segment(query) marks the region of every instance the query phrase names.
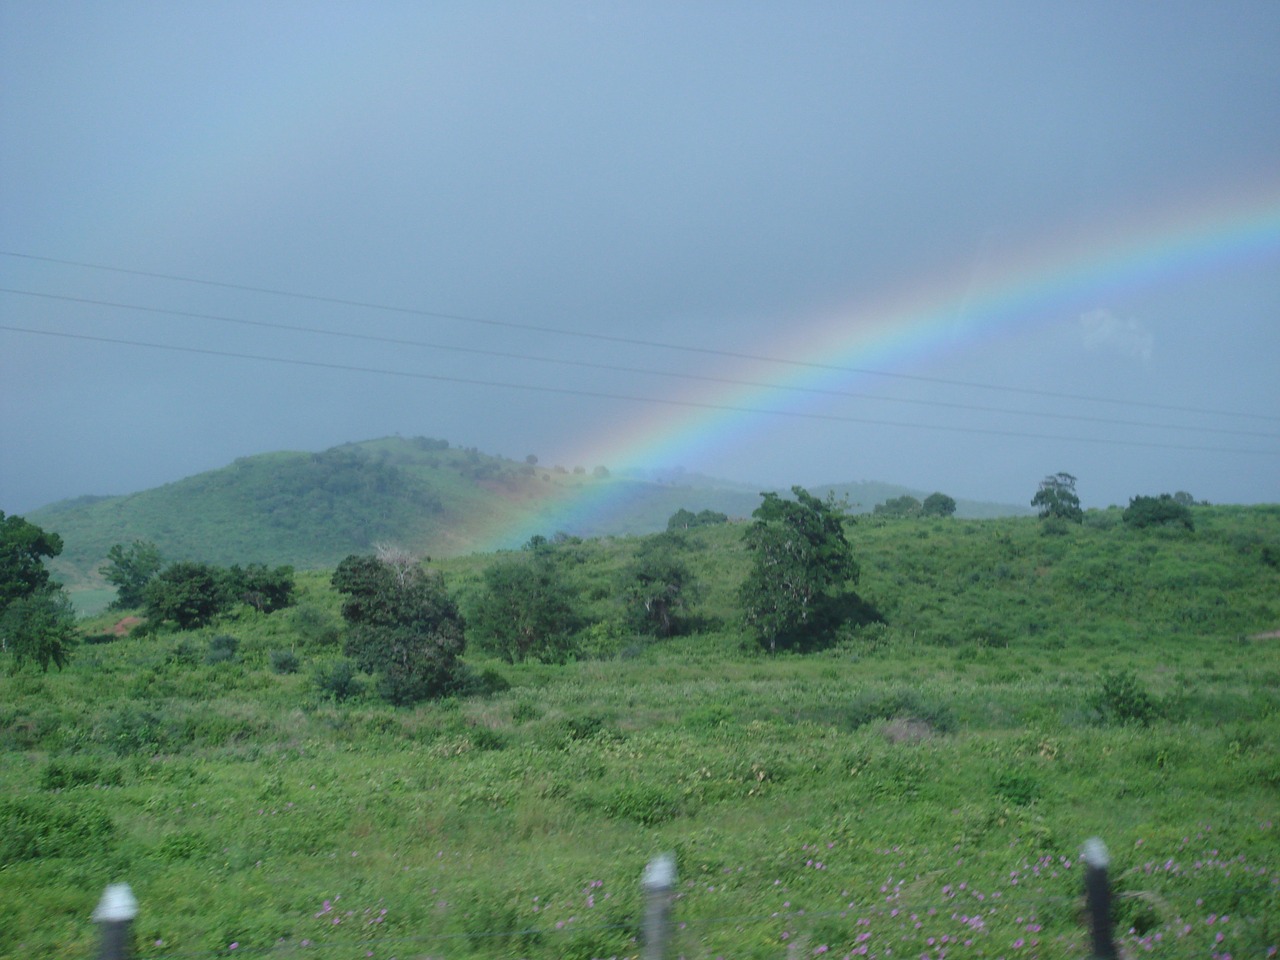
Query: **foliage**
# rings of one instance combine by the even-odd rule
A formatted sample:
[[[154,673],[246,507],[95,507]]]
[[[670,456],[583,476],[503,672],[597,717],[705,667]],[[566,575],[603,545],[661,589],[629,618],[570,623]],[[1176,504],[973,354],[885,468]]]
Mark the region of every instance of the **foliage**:
[[[948,517],[954,515],[957,507],[956,501],[951,497],[940,492],[935,492],[926,497],[922,505],[922,515],[933,517]]]
[[[269,652],[269,660],[272,670],[278,674],[292,674],[298,671],[300,664],[299,658],[293,650],[274,649]]]
[[[232,596],[262,612],[269,613],[291,606],[293,602],[294,574],[292,566],[284,565],[271,569],[260,563],[250,563],[244,569],[235,564],[226,572],[227,588]]]
[[[13,601],[36,594],[48,585],[50,576],[42,561],[60,554],[63,548],[62,538],[56,533],[49,533],[19,516],[7,516],[0,510],[0,613]]]
[[[1160,716],[1157,704],[1144,688],[1133,671],[1121,670],[1109,670],[1100,675],[1100,686],[1091,699],[1091,704],[1105,722],[1121,724],[1132,723],[1147,726]]]
[[[340,659],[320,665],[316,670],[313,679],[314,687],[322,697],[327,697],[339,702],[358,696],[362,692],[363,686],[357,675],[354,663],[347,659]]]
[[[154,543],[142,540],[135,540],[128,547],[119,543],[113,545],[108,553],[107,562],[100,569],[101,575],[117,589],[117,596],[110,606],[115,609],[135,608],[143,605],[145,587],[162,567],[161,553]]]
[[[459,680],[464,639],[464,623],[453,600],[448,596],[439,575],[429,575],[419,566],[397,568],[379,561],[375,556],[350,556],[341,562],[332,577],[332,586],[346,597],[341,611],[349,626],[345,649],[362,670],[376,675],[376,690],[388,702],[403,706],[449,693]]]
[[[704,526],[728,523],[728,518],[727,514],[708,509],[704,509],[696,513],[682,507],[667,520],[667,531],[686,530]]]
[[[156,622],[172,621],[181,629],[193,629],[207,624],[229,607],[232,600],[230,585],[223,571],[208,564],[191,562],[176,562],[167,567],[150,580],[144,591],[145,608],[148,618]]]
[[[669,637],[685,631],[687,607],[696,596],[696,584],[688,564],[676,554],[676,547],[669,538],[655,537],[649,539],[623,573],[623,593],[627,607],[627,621],[637,632],[660,637]]]
[[[873,515],[890,518],[906,518],[920,516],[922,512],[922,505],[920,501],[909,495],[903,495],[889,500],[875,506],[873,510]]]
[[[312,678],[336,660],[332,647],[302,639],[298,612],[237,618],[238,658],[213,668],[203,662],[214,629],[183,633],[191,655],[171,658],[180,637],[136,637],[80,650],[64,670],[0,675],[0,955],[35,960],[94,955],[100,932],[88,917],[105,882],[129,879],[140,901],[133,952],[141,960],[181,956],[447,956],[454,960],[635,956],[644,900],[638,877],[654,850],[674,850],[680,874],[671,955],[745,958],[924,955],[1087,957],[1090,933],[1079,918],[1081,840],[1101,835],[1112,852],[1121,953],[1139,957],[1264,957],[1280,940],[1274,879],[1280,866],[1275,797],[1280,786],[1280,675],[1267,634],[1280,624],[1280,571],[1262,553],[1280,544],[1280,506],[1196,508],[1196,537],[1135,536],[1123,528],[1074,527],[1071,537],[1042,537],[1035,519],[866,524],[856,528],[860,594],[875,602],[886,622],[841,632],[838,644],[806,656],[766,656],[736,624],[737,590],[755,557],[733,525],[689,530],[681,557],[702,587],[689,609],[696,632],[610,659],[509,665],[468,655],[477,684],[403,710],[365,695],[321,696]],[[620,537],[554,547],[560,571],[592,623],[617,624],[620,578],[650,538]],[[1157,709],[1149,722],[1097,722],[1102,673],[1128,671]],[[341,601],[322,572],[297,574],[299,606],[334,619]],[[494,557],[475,554],[439,564],[461,599],[477,588]],[[300,652],[299,674],[274,673],[268,654],[284,646]],[[118,616],[85,621],[84,630],[106,632]]]
[[[1083,511],[1076,490],[1076,478],[1069,473],[1061,472],[1048,476],[1041,482],[1036,494],[1031,501],[1031,505],[1038,508],[1040,519],[1054,518],[1073,523],[1083,523]]]
[[[785,500],[772,492],[762,493],[763,502],[753,514],[755,521],[744,533],[744,544],[752,554],[752,567],[739,592],[743,621],[760,643],[773,652],[780,645],[793,645],[802,629],[818,627],[830,605],[824,603],[830,590],[839,590],[859,577],[859,569],[843,531],[843,513],[835,504],[821,501],[800,486],[791,487],[796,500]]]
[[[1130,503],[1123,513],[1123,522],[1134,530],[1155,526],[1180,526],[1189,531],[1194,530],[1194,522],[1190,506],[1166,493],[1158,496],[1137,496],[1130,499]]]
[[[72,605],[65,592],[58,588],[46,586],[38,591],[10,602],[0,617],[0,643],[14,655],[14,670],[21,668],[28,661],[36,664],[46,673],[51,663],[61,670],[70,661],[72,652],[77,643],[76,619]]]
[[[205,658],[206,663],[212,665],[228,662],[234,660],[239,646],[238,638],[225,634],[220,634],[210,639],[208,649]]]
[[[563,663],[574,650],[573,635],[580,619],[573,592],[567,586],[545,544],[533,548],[531,556],[515,556],[495,562],[484,571],[483,588],[469,612],[468,621],[469,635],[476,648],[512,663],[533,659],[549,663]]]

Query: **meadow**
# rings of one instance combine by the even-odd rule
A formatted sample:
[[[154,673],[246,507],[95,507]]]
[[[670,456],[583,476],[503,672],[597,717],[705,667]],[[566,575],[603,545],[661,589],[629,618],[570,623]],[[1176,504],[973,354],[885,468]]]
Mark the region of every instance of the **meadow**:
[[[501,676],[505,689],[397,710],[364,691],[337,702],[316,679],[340,654],[338,602],[323,573],[300,575],[296,606],[267,616],[246,608],[206,629],[82,644],[67,670],[0,675],[0,957],[91,956],[98,935],[88,917],[107,883],[130,882],[141,908],[134,930],[139,957],[609,958],[639,955],[642,868],[655,853],[674,851],[678,872],[673,955],[691,958],[908,957],[1082,957],[1090,941],[1081,920],[1081,843],[1098,835],[1111,849],[1119,938],[1132,957],[1271,957],[1280,943],[1280,637],[1280,507],[1196,507],[1196,531],[1127,530],[1118,510],[1094,511],[1062,535],[1046,535],[1036,519],[860,521],[848,529],[863,574],[857,592],[879,617],[807,652],[763,653],[738,628],[734,598],[747,566],[739,524],[690,530],[683,551],[700,584],[693,634],[660,641],[626,632],[616,580],[644,537],[604,538],[556,547],[586,612],[579,658],[561,666],[467,658],[473,669]],[[436,564],[465,611],[492,556],[475,555]],[[100,641],[118,614],[83,624]]]

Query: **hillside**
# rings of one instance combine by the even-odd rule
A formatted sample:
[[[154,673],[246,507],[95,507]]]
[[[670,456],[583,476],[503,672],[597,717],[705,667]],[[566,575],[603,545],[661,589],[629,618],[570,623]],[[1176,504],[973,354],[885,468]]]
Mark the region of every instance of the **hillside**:
[[[392,541],[419,554],[440,557],[517,545],[534,532],[549,536],[561,530],[582,537],[649,533],[664,529],[668,518],[680,508],[746,516],[760,503],[757,487],[690,474],[668,473],[656,478],[517,462],[450,445],[447,441],[419,437],[382,439],[344,445],[320,453],[280,452],[242,458],[223,468],[127,496],[84,497],[57,503],[26,514],[30,521],[62,535],[65,552],[51,564],[59,578],[74,589],[100,585],[97,571],[112,545],[140,539],[154,542],[167,560],[197,560],[221,564],[256,562],[307,569],[331,566],[348,554],[368,551],[379,541]],[[911,491],[882,484],[845,484],[834,488],[858,510],[869,510],[876,502]],[[959,502],[958,514],[973,516],[1027,512],[1021,508]],[[608,509],[574,511],[577,500],[603,501]],[[557,526],[530,529],[530,518],[544,517]]]
[[[811,653],[768,656],[739,632],[736,592],[747,566],[741,523],[695,528],[677,548],[699,583],[694,634],[661,641],[628,633],[620,611],[625,569],[652,538],[611,536],[549,548],[584,615],[575,662],[508,664],[466,651],[471,670],[497,679],[486,692],[394,709],[364,690],[335,701],[324,680],[342,655],[338,601],[324,571],[301,575],[297,606],[266,616],[246,607],[207,628],[83,645],[63,672],[0,672],[0,958],[90,956],[97,933],[88,916],[106,883],[128,881],[142,906],[135,932],[140,960],[185,956],[525,957],[533,960],[637,955],[643,904],[638,877],[649,856],[673,850],[678,870],[673,954],[694,959],[842,956],[999,956],[1067,960],[1090,952],[1079,914],[1082,840],[1101,835],[1111,850],[1123,955],[1269,957],[1280,940],[1280,835],[1273,822],[1280,777],[1280,681],[1273,633],[1280,625],[1280,507],[1194,507],[1195,530],[1128,530],[1117,510],[1089,512],[1083,525],[1049,536],[1036,520],[858,520],[847,533],[863,572],[857,590],[882,620],[845,630]],[[432,564],[467,612],[493,555],[468,555]],[[99,634],[117,615],[83,625]]]

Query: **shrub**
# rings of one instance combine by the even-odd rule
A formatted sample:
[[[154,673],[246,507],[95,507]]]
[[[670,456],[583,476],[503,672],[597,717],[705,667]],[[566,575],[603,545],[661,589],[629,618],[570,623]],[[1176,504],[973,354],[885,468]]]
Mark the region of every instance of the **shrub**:
[[[1194,530],[1194,523],[1190,508],[1167,493],[1157,497],[1147,496],[1139,496],[1131,498],[1129,507],[1123,512],[1123,522],[1135,530],[1153,526],[1180,526],[1190,531]]]
[[[356,696],[362,692],[363,684],[357,676],[353,661],[343,659],[319,666],[313,676],[314,686],[321,696],[340,702]]]
[[[1105,723],[1149,725],[1159,714],[1155,700],[1144,690],[1133,671],[1105,671],[1100,677],[1100,686],[1091,699],[1091,705]]]
[[[232,635],[216,635],[210,640],[205,659],[206,663],[212,665],[227,662],[234,660],[239,644],[239,640]]]
[[[299,668],[299,658],[292,650],[274,649],[269,652],[269,660],[272,670],[278,674],[292,674],[297,672]]]

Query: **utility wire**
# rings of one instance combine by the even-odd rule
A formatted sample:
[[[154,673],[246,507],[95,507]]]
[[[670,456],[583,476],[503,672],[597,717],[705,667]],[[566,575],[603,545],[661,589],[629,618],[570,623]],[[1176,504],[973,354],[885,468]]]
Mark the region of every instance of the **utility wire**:
[[[4,287],[0,287],[0,292],[31,297],[147,313],[362,341],[568,366],[612,372],[660,376],[676,379],[852,399],[867,400],[1028,417],[1090,423],[1280,440],[1280,435],[1263,432],[1178,424],[1166,424],[1054,412],[1039,412],[973,404],[914,398],[901,398],[857,392],[754,381],[734,378],[610,364],[472,347],[466,347],[416,340],[217,315]]]
[[[493,327],[551,334],[633,346],[640,346],[839,373],[874,376],[910,381],[1068,400],[1137,407],[1174,412],[1236,417],[1280,422],[1280,416],[1145,402],[991,384],[803,361],[713,348],[708,348],[563,328],[476,317],[468,315],[399,306],[200,278],[1,250],[0,256],[162,280],[172,281],[405,315],[450,320]]]
[[[615,393],[415,372],[192,347],[185,347],[142,341],[34,329],[0,324],[0,330],[83,341],[129,346],[192,354],[379,375],[477,386],[506,388],[534,392],[740,413],[788,417],[802,419],[999,436],[1017,438],[1089,443],[1117,446],[1233,454],[1272,456],[1280,455],[1280,451],[1218,447],[1085,437],[1073,437],[973,427],[948,426],[808,412],[761,408]]]

